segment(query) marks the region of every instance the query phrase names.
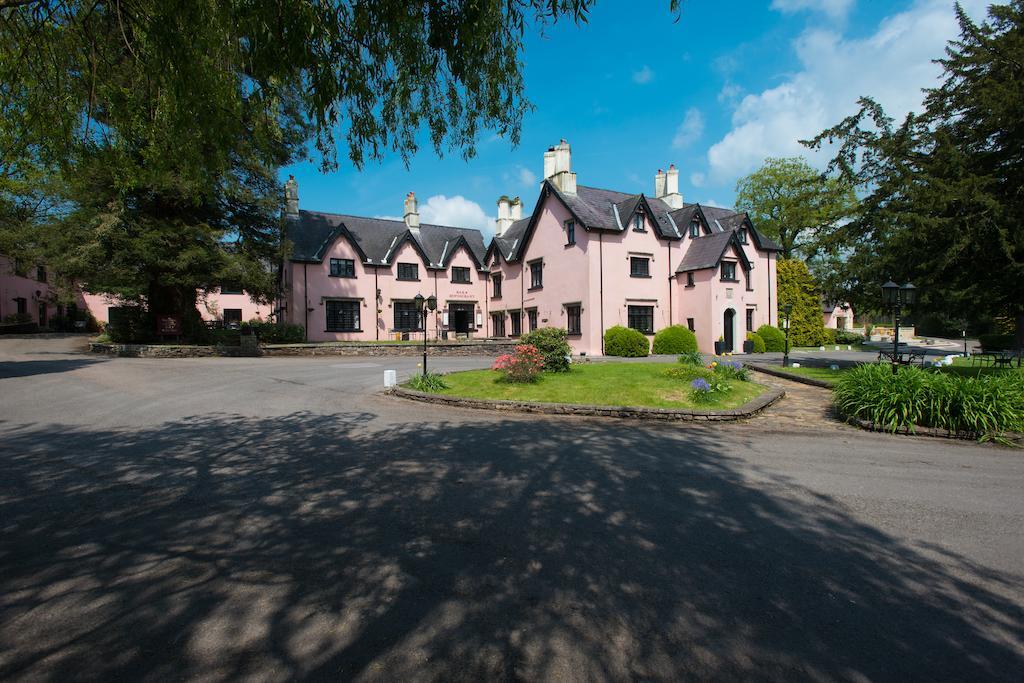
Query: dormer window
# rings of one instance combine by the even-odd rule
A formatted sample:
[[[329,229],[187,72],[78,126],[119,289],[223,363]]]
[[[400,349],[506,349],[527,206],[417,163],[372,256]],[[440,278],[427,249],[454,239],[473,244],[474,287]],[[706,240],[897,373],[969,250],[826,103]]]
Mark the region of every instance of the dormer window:
[[[638,213],[634,216],[634,221],[633,230],[637,232],[646,232],[645,227],[644,218],[642,214]]]
[[[748,232],[746,228],[740,228],[737,232],[738,241],[743,244],[748,244]]]
[[[699,221],[695,220],[690,222],[689,230],[689,234],[691,238],[696,238],[700,236],[700,226]]]

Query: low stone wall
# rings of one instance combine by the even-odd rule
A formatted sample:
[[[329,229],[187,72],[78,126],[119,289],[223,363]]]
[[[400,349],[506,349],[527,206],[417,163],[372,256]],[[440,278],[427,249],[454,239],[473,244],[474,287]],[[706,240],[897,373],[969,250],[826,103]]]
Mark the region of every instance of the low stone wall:
[[[772,376],[812,386],[833,390],[834,385],[824,380],[799,375],[792,373],[788,373],[783,370],[764,365],[749,363],[745,365],[755,371]]]
[[[161,358],[203,357],[240,357],[257,355],[279,357],[310,356],[392,356],[417,357],[423,353],[423,345],[388,343],[339,343],[262,345],[257,352],[238,346],[161,345],[100,343],[93,341],[90,345],[90,352],[122,357]],[[482,342],[446,342],[428,343],[427,351],[430,356],[494,356],[514,352],[515,342]]]
[[[734,421],[754,416],[786,395],[783,390],[769,389],[758,397],[736,409],[717,411],[704,411],[685,409],[668,409],[624,406],[612,406],[475,399],[427,393],[396,387],[388,392],[394,396],[419,401],[457,407],[499,411],[561,415],[593,416],[664,421]]]

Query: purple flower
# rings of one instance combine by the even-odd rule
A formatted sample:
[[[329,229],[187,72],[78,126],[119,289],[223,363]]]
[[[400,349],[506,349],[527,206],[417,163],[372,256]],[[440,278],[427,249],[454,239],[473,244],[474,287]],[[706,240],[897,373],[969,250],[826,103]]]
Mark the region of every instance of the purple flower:
[[[705,379],[701,378],[696,378],[691,383],[691,387],[695,390],[701,392],[708,392],[711,388],[709,384]]]

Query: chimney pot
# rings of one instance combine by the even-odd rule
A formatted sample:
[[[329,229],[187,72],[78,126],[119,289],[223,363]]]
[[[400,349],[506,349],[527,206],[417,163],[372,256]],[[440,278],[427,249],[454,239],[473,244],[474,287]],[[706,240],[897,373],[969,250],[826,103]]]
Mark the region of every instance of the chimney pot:
[[[299,213],[299,205],[298,184],[293,175],[289,175],[289,179],[285,184],[285,213],[287,217],[297,218]]]
[[[405,198],[404,207],[404,221],[408,228],[418,234],[420,222],[419,224],[418,204],[413,191],[410,191]]]

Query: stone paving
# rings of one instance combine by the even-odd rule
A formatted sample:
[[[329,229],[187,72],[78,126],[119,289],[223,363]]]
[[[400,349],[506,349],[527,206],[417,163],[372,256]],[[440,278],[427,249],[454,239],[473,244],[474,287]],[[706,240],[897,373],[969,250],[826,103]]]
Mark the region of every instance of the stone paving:
[[[846,424],[835,418],[831,404],[831,390],[812,386],[754,371],[753,378],[756,382],[785,391],[786,396],[764,411],[758,416],[750,420],[751,424],[763,425],[765,429],[773,431],[813,431],[817,432],[839,430],[855,432],[862,432],[859,428]]]

